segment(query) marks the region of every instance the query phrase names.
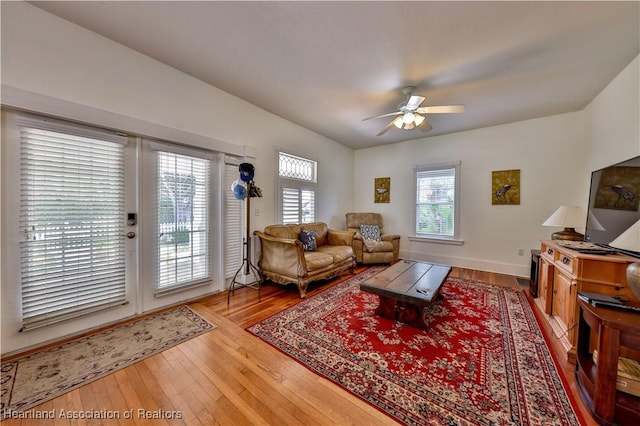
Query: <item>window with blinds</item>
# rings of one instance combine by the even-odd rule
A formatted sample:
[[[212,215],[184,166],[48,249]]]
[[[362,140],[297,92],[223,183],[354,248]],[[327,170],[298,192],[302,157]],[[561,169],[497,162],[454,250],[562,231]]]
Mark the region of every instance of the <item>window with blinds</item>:
[[[290,224],[311,223],[315,221],[315,191],[296,188],[286,188],[282,188],[282,224]]]
[[[29,329],[61,321],[125,302],[124,179],[124,148],[128,138],[105,132],[47,121],[25,119],[20,122],[21,187],[20,226],[25,238],[20,244],[23,329]]]
[[[156,296],[169,292],[210,281],[210,266],[209,211],[210,177],[210,160],[171,152],[157,151],[157,205],[158,264],[156,288]]]
[[[456,225],[457,203],[457,163],[437,166],[424,166],[416,168],[415,172],[416,186],[416,193],[415,228],[417,236],[430,236],[452,238],[457,235]]]
[[[223,258],[224,266],[225,278],[232,278],[241,265],[243,252],[244,222],[244,202],[235,198],[231,189],[232,183],[239,178],[239,172],[238,167],[241,161],[233,158],[227,157],[224,164],[223,190],[224,250]]]
[[[279,172],[280,198],[279,202],[281,213],[281,223],[288,224],[310,223],[316,220],[316,177],[317,163],[315,161],[291,155],[283,152],[279,152],[278,160]]]

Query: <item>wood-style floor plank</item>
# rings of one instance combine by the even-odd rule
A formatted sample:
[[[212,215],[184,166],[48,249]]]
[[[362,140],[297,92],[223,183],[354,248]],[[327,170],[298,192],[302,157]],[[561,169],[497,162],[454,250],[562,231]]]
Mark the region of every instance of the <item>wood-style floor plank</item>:
[[[318,375],[244,330],[249,326],[300,302],[298,290],[294,285],[285,286],[268,283],[262,289],[260,301],[256,289],[240,288],[232,295],[228,305],[226,293],[211,296],[189,304],[191,308],[217,326],[216,330],[206,333],[34,408],[34,410],[78,411],[89,410],[108,410],[122,414],[119,420],[79,420],[68,421],[58,418],[37,423],[44,425],[239,425],[396,425],[394,420],[328,380]],[[520,287],[513,276],[453,267],[451,277],[482,281],[504,286]],[[580,399],[573,376],[573,367],[558,355],[559,364],[588,426],[597,425]],[[138,409],[152,411],[163,410],[180,412],[181,419],[146,419],[138,416]],[[307,298],[351,277],[346,274],[333,280],[313,283],[309,286]],[[35,423],[8,418],[1,426],[30,425]],[[562,349],[554,338],[549,338],[553,351],[561,355]],[[551,330],[542,322],[542,330],[550,337]],[[130,410],[134,411],[131,419],[122,418]],[[358,273],[366,268],[359,267]]]

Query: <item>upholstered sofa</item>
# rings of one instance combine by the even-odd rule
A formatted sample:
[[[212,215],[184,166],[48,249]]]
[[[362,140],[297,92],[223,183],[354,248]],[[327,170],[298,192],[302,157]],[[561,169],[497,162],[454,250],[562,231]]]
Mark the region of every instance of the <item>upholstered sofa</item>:
[[[273,225],[265,227],[264,232],[254,230],[254,235],[259,237],[261,245],[260,257],[258,264],[262,280],[267,278],[276,283],[281,284],[297,284],[301,298],[305,298],[308,284],[313,281],[331,278],[336,276],[347,270],[352,272],[356,264],[352,244],[354,231],[332,230],[323,222],[314,223],[293,225]],[[303,242],[299,239],[301,230],[315,233],[316,248],[312,249],[303,247]]]
[[[399,253],[400,239],[400,235],[395,234],[385,233],[382,215],[378,213],[360,212],[346,213],[346,225],[348,230],[355,233],[352,245],[358,263],[366,264],[385,263],[391,264],[397,262]],[[376,228],[378,235],[372,240],[367,241],[366,236],[363,236],[361,226],[372,227]]]

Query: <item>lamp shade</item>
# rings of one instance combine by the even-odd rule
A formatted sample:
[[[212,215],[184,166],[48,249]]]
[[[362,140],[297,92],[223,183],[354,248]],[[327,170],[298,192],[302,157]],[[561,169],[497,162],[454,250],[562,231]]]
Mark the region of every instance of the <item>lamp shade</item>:
[[[403,117],[403,121],[405,125],[408,124],[412,123],[415,119],[415,114],[411,112],[406,112]]]
[[[609,245],[615,248],[637,252],[640,252],[640,219],[619,236],[610,243]]]
[[[393,120],[393,124],[399,129],[409,130],[422,125],[426,118],[419,114],[409,111],[399,116]]]
[[[575,231],[574,227],[584,227],[586,222],[587,213],[582,207],[572,206],[561,206],[541,225],[545,226],[564,227],[563,231],[556,232],[552,234],[552,240],[584,241],[584,235]]]
[[[561,206],[541,225],[545,226],[562,227],[566,228],[585,227],[587,213],[582,207],[572,206]]]

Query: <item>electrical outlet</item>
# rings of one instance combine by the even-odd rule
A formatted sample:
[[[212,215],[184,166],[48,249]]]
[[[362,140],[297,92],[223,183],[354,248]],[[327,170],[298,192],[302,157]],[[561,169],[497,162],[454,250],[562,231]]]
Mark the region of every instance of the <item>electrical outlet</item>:
[[[260,216],[260,210],[257,208],[255,208],[255,216]]]
[[[524,256],[524,249],[518,249],[518,256]]]

